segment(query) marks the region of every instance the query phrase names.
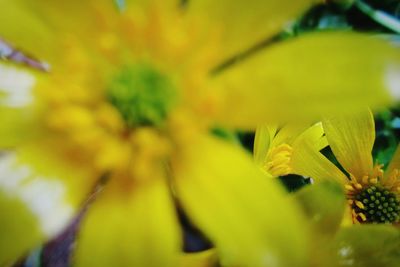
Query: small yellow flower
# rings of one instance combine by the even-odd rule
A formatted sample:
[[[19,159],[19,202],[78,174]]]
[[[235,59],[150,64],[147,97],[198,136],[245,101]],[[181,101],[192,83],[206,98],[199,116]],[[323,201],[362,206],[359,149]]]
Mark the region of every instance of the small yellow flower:
[[[373,164],[372,149],[375,139],[375,134],[374,119],[370,110],[366,110],[356,115],[342,116],[333,116],[324,118],[322,122],[327,140],[336,158],[344,169],[345,172],[341,171],[331,162],[320,153],[312,149],[313,144],[310,142],[306,143],[302,152],[302,160],[294,172],[303,175],[310,176],[317,182],[325,179],[330,180],[334,180],[342,184],[346,192],[351,218],[354,223],[398,223],[400,218],[400,176],[399,171],[400,145],[397,149],[391,162],[384,171],[382,164]]]
[[[325,137],[321,123],[316,123],[310,127],[302,125],[291,124],[287,124],[281,127],[263,125],[258,127],[256,131],[253,151],[255,162],[268,174],[274,177],[283,176],[290,174],[296,174],[298,163],[302,161],[301,156],[302,150],[309,144],[313,144],[312,148],[314,152],[318,152],[322,149],[327,146],[327,141]]]

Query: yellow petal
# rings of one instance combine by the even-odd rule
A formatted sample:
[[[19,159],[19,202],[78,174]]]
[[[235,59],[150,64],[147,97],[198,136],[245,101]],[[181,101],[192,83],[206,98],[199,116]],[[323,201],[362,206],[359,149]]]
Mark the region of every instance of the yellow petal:
[[[190,18],[195,20],[201,27],[200,31],[204,34],[204,38],[217,38],[221,43],[221,50],[218,58],[218,62],[224,60],[237,54],[270,36],[280,31],[287,23],[309,7],[315,1],[311,0],[286,1],[260,0],[243,1],[237,0],[222,0],[218,1],[208,0],[194,0],[187,3],[187,14]]]
[[[77,240],[77,247],[74,266],[82,267],[93,266],[99,267],[122,266],[131,266],[156,267],[160,266],[173,267],[177,266],[178,254],[181,246],[179,228],[171,196],[165,181],[159,177],[153,177],[153,180],[135,184],[134,188],[119,184],[112,180],[106,187],[104,191],[90,208],[86,217],[83,221],[80,233]]]
[[[395,152],[388,166],[386,172],[385,170],[385,175],[389,175],[394,171],[392,170],[398,169],[400,172],[400,143],[397,147]]]
[[[33,106],[33,89],[37,79],[34,73],[12,66],[9,64],[0,64],[0,139],[0,148],[9,148],[23,141],[27,141],[37,135],[39,131],[38,127],[37,112]]]
[[[267,155],[268,151],[270,148],[271,140],[273,137],[270,126],[265,125],[262,125],[258,126],[255,134],[253,152],[255,163],[259,165],[263,165]]]
[[[398,90],[396,80],[400,64],[400,50],[384,40],[360,34],[341,32],[331,33],[311,33],[267,48],[240,62],[216,76],[211,82],[210,86],[215,86],[216,90],[220,89],[222,102],[220,112],[216,114],[217,120],[226,125],[253,129],[259,124],[265,122],[276,122],[290,120],[303,120],[317,118],[321,113],[334,114],[348,113],[362,110],[366,106],[378,107],[390,102],[391,98],[390,93],[394,96]]]
[[[232,266],[303,266],[306,259],[307,242],[306,233],[299,211],[293,202],[288,198],[274,179],[268,179],[256,166],[249,155],[240,148],[209,137],[202,136],[194,139],[192,145],[183,147],[182,154],[174,158],[173,165],[177,195],[188,215],[192,220],[214,243],[219,254],[223,265]]]
[[[170,9],[166,11],[172,11],[172,9],[179,10],[180,4],[180,2],[175,0],[166,0],[161,2],[157,0],[127,0],[125,5],[127,9],[128,9],[132,7],[149,8],[159,7],[165,9]]]
[[[360,179],[364,176],[370,174],[373,168],[372,149],[375,139],[375,134],[374,119],[370,110],[366,109],[364,111],[346,116],[331,116],[323,118],[323,126],[330,146],[335,156],[339,162],[349,173],[353,174],[356,178]]]
[[[27,52],[35,57],[54,63],[63,51],[66,39],[76,37],[88,44],[94,41],[99,41],[94,39],[98,34],[99,29],[106,29],[112,25],[112,21],[116,22],[117,8],[113,1],[81,1],[73,0],[69,1],[29,0],[16,0],[12,1],[0,0],[0,36],[13,44],[23,51]],[[90,47],[94,47],[93,42]]]
[[[23,0],[15,0],[11,1],[5,0],[0,0],[0,36],[17,47],[38,57],[46,57],[53,52],[56,46],[52,31],[41,18],[25,5]]]
[[[9,109],[0,107],[0,148],[4,149],[7,148],[11,148],[18,144],[28,141],[38,135],[38,130],[35,123],[37,122],[32,114],[31,110]]]
[[[218,262],[218,258],[215,249],[211,249],[202,252],[194,253],[187,253],[183,254],[180,258],[180,262],[179,266],[182,267],[212,267],[217,266]]]
[[[281,127],[273,139],[272,144],[273,142],[273,146],[276,146],[284,143],[289,144],[291,145],[296,138],[306,129],[307,129],[308,125],[307,123],[299,123],[301,124],[295,123],[288,123]]]
[[[311,224],[314,231],[323,234],[334,235],[339,228],[345,211],[346,201],[343,187],[342,187],[336,183],[328,182],[323,182],[312,186],[308,186],[303,188],[294,194],[296,201],[300,203]]]
[[[88,192],[87,177],[82,171],[76,171],[67,164],[61,162],[51,155],[45,155],[43,147],[33,147],[24,146],[15,151],[0,155],[0,214],[2,214],[0,233],[1,238],[0,245],[0,266],[5,261],[12,261],[37,245],[41,241],[55,237],[71,220]]]
[[[114,3],[114,1],[100,0],[91,0],[81,1],[77,0],[63,1],[39,0],[18,0],[30,13],[39,15],[51,28],[56,30],[53,34],[58,34],[57,30],[62,30],[77,34],[85,32],[91,34],[90,30],[94,30],[95,23],[100,23],[99,27],[103,27],[109,18],[104,17],[106,8],[110,10],[108,14],[118,15],[118,11],[117,7]],[[72,31],[75,26],[76,32]]]
[[[311,145],[314,145],[314,149],[315,151],[319,151],[324,148],[328,145],[327,140],[324,135],[324,131],[322,125],[322,123],[317,123],[308,128],[302,133],[297,136],[296,135],[296,139],[293,144],[293,149],[302,149],[302,143],[303,145],[305,141],[306,142]]]
[[[58,140],[54,140],[49,136],[44,140],[38,139],[30,143],[25,143],[15,148],[15,152],[19,162],[29,169],[31,169],[41,177],[57,184],[59,184],[62,193],[59,198],[62,196],[66,203],[74,209],[81,205],[91,191],[98,180],[100,175],[96,173],[92,170],[87,168],[86,164],[78,161],[71,160],[71,155],[67,153],[64,149],[62,141]]]
[[[4,192],[0,185],[0,210],[1,214],[0,227],[0,266],[10,266],[18,258],[37,245],[43,240],[43,233],[42,233],[35,216],[29,209],[26,204],[17,198],[11,195],[7,192]],[[0,183],[1,183],[2,178],[0,178]]]
[[[335,258],[337,251],[332,251],[331,244],[333,239],[336,235],[341,226],[341,222],[347,208],[344,191],[342,187],[336,183],[328,182],[324,182],[310,186],[306,186],[294,194],[295,199],[302,207],[308,219],[308,221],[312,230],[312,246],[311,250],[314,251],[312,258],[312,262],[311,266],[340,266],[332,263]]]
[[[399,258],[398,249],[400,242],[400,234],[397,228],[391,225],[375,224],[363,224],[361,225],[353,225],[341,228],[336,235],[331,245],[332,250],[336,252],[336,258],[331,261],[332,266],[343,266],[343,263],[352,263],[345,265],[356,266],[363,266],[367,267],[380,266],[395,267],[399,265]]]
[[[294,174],[311,177],[318,182],[326,180],[334,180],[340,183],[345,184],[347,181],[347,177],[331,162],[319,152],[318,145],[309,138],[305,138],[299,137],[297,141],[294,145],[295,149],[293,151],[290,164]]]

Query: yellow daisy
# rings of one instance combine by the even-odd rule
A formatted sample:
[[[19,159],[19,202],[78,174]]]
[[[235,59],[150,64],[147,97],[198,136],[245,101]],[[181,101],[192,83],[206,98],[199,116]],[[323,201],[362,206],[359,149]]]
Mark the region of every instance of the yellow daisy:
[[[174,203],[179,202],[193,222],[211,239],[224,263],[245,266],[301,265],[305,262],[306,238],[298,212],[279,187],[262,175],[242,149],[215,138],[208,133],[215,125],[240,129],[252,129],[259,123],[292,117],[307,119],[323,112],[354,111],[366,104],[377,106],[385,104],[397,95],[400,52],[385,41],[359,34],[343,33],[322,33],[312,34],[270,47],[224,70],[218,68],[223,62],[277,32],[289,21],[308,7],[314,1],[190,1],[184,9],[173,0],[158,1],[146,0],[128,2],[122,12],[107,0],[67,1],[35,0],[0,0],[0,36],[26,53],[49,62],[39,66],[50,73],[37,72],[6,63],[0,65],[0,147],[8,151],[1,156],[0,171],[0,236],[0,265],[6,264],[40,242],[57,235],[74,215],[100,177],[110,180],[104,190],[90,209],[81,226],[74,258],[75,266],[176,266],[181,248],[181,236]],[[270,203],[281,203],[278,208]]]
[[[323,131],[322,124],[320,123],[315,124],[310,127],[303,125],[289,123],[281,127],[266,125],[259,126],[256,130],[253,151],[254,159],[257,165],[269,175],[273,177],[284,176],[290,174],[302,174],[297,173],[297,169],[298,161],[302,162],[301,155],[303,146],[310,144],[313,144],[313,151],[318,152],[328,145]]]
[[[312,143],[308,143],[304,148],[302,152],[302,161],[297,167],[296,172],[305,175],[310,176],[318,182],[325,179],[332,179],[342,184],[346,192],[351,218],[354,223],[398,223],[400,219],[400,160],[400,147],[398,147],[391,162],[384,171],[383,165],[376,163],[374,166],[372,155],[372,150],[375,139],[375,134],[374,119],[370,110],[366,110],[356,115],[325,117],[322,122],[327,140],[336,158],[344,169],[344,171],[339,170],[336,166],[321,154],[312,149]]]

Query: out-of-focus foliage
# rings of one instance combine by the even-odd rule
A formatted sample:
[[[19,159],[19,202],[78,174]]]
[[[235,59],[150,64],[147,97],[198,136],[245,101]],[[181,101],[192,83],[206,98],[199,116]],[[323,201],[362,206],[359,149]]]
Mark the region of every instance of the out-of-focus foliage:
[[[364,13],[358,8],[354,4],[355,1],[328,1],[328,4],[321,4],[314,7],[304,14],[302,18],[297,21],[294,25],[293,30],[296,34],[317,30],[338,29],[352,29],[357,31],[381,33],[394,33],[393,31],[373,20]],[[381,10],[396,18],[400,18],[400,3],[396,0],[369,0],[363,2],[378,10]],[[342,5],[337,3],[340,2],[354,2],[353,5]]]
[[[337,252],[338,266],[347,267],[395,267],[399,266],[400,258],[400,233],[398,229],[385,225],[359,225],[344,228],[339,231],[335,239],[333,248]]]
[[[326,182],[306,187],[294,194],[296,201],[302,206],[303,210],[311,224],[314,234],[331,235],[337,231],[341,223],[345,208],[345,202],[344,191],[337,183]]]
[[[376,161],[387,166],[400,140],[400,107],[391,109],[385,110],[380,113],[375,117],[376,125],[376,139],[373,152]]]

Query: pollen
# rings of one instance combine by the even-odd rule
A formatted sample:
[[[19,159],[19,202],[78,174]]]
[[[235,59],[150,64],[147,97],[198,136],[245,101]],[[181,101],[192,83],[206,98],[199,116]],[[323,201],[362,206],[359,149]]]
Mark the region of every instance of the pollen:
[[[276,147],[275,147],[268,153],[267,158],[267,162],[265,166],[265,168],[271,175],[276,176],[283,176],[288,174],[291,173],[290,161],[293,149],[290,145],[286,144],[282,144]]]

